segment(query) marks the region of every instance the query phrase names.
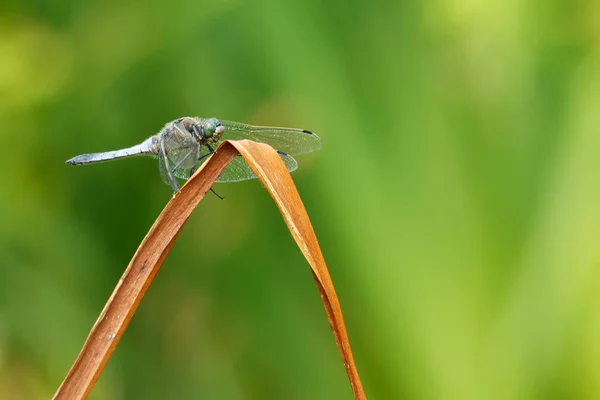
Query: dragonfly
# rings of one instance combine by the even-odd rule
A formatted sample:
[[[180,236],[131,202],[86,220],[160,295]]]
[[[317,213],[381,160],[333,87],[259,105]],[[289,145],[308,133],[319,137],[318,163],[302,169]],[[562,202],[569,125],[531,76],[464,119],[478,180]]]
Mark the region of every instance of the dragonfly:
[[[275,149],[290,172],[297,169],[298,164],[294,156],[320,150],[322,140],[314,133],[308,130],[279,127],[256,126],[213,118],[182,117],[166,124],[159,133],[132,147],[111,151],[79,155],[66,161],[69,165],[82,165],[103,162],[140,155],[150,156],[158,159],[160,175],[163,181],[173,189],[173,194],[180,190],[180,180],[186,180],[214,153],[217,146],[224,140],[242,140],[246,139],[267,144]],[[217,183],[236,182],[257,178],[242,156],[237,156],[230,162],[217,179]]]

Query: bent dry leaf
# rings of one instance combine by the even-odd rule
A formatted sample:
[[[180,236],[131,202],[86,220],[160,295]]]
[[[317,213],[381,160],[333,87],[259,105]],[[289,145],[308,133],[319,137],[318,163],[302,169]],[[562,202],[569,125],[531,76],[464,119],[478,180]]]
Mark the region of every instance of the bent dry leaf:
[[[308,216],[287,169],[276,151],[264,144],[244,140],[240,141],[225,141],[214,155],[186,183],[159,216],[142,242],[93,327],[80,353],[55,395],[53,399],[81,399],[87,397],[104,368],[142,299],[183,226],[196,206],[204,196],[230,161],[240,154],[263,183],[276,203],[294,239],[310,265],[316,282],[337,344],[356,399],[366,399],[353,358],[339,302]]]
[[[337,296],[323,256],[309,218],[291,177],[281,159],[271,147],[266,145],[244,140],[231,143],[240,153],[262,182],[277,205],[293,237],[309,264],[321,296],[330,324],[356,399],[366,399],[353,357],[346,330],[339,301]]]

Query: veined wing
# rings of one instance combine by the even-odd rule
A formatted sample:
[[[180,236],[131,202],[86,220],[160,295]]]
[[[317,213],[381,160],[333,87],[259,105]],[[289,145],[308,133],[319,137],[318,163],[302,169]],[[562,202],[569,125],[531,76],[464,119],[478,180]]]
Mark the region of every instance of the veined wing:
[[[256,126],[236,122],[220,120],[225,129],[221,140],[240,140],[247,139],[268,144],[275,149],[293,156],[311,152],[318,150],[321,146],[321,139],[315,134],[307,130],[295,129],[291,128]]]
[[[228,165],[217,179],[216,183],[224,183],[237,182],[256,178],[256,176],[241,155],[237,155]],[[298,165],[295,159],[291,156],[282,152],[278,152],[289,172],[291,172],[297,169]],[[186,176],[186,172],[177,170],[174,175],[183,179],[189,178],[189,169]],[[200,161],[199,166],[201,165],[206,161],[208,156]]]
[[[158,152],[160,174],[163,180],[175,190],[178,190],[178,183],[174,177],[179,177],[185,179],[189,178],[192,168],[194,168],[198,161],[200,149],[199,145],[190,133],[182,127],[176,121],[173,124],[167,125],[159,135]]]
[[[216,182],[220,183],[233,182],[237,182],[257,178],[242,156],[238,156],[234,158],[217,179]],[[297,169],[298,165],[295,159],[291,156],[282,152],[278,152],[289,172],[291,172]]]

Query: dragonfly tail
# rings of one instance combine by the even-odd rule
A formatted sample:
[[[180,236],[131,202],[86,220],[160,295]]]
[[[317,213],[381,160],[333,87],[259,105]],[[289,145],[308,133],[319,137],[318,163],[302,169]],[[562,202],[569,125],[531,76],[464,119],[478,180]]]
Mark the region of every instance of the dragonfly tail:
[[[106,152],[85,154],[76,156],[66,161],[67,164],[76,165],[81,165],[109,161],[142,154],[151,155],[156,155],[156,139],[153,136],[142,143],[129,148]]]

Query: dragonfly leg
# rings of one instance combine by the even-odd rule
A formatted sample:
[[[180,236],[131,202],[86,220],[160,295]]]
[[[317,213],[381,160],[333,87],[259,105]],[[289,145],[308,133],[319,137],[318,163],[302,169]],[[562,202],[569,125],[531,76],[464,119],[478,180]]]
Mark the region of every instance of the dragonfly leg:
[[[193,130],[197,138],[202,139],[204,139],[203,136],[198,128],[197,124],[193,124],[192,127]]]
[[[211,186],[210,190],[212,193],[216,195],[219,199],[224,200],[224,197],[220,196]],[[190,170],[189,178],[190,177],[191,179],[191,177],[195,171],[195,167],[192,167]],[[206,157],[206,156],[211,154],[213,153],[209,153],[206,155],[202,157]]]
[[[224,197],[220,196],[211,186],[210,190],[212,193],[216,195],[219,199],[224,200]]]
[[[208,144],[206,144],[209,149],[209,152],[205,154],[200,157],[199,157],[198,161],[199,161],[217,152]]]
[[[202,160],[207,157],[211,155],[213,153],[208,153],[204,155],[200,157],[199,156],[199,161]]]

